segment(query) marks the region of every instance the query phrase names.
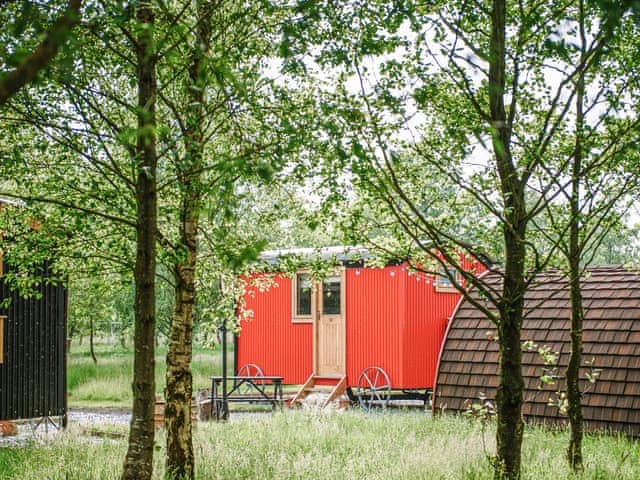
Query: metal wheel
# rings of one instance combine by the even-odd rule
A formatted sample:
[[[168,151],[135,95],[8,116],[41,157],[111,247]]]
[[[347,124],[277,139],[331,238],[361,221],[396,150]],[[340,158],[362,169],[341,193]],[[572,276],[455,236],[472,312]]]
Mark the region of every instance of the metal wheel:
[[[364,409],[368,410],[374,407],[386,408],[389,403],[391,395],[391,383],[388,374],[380,367],[371,366],[363,370],[358,378],[357,387],[357,396],[360,406]]]
[[[243,365],[238,371],[237,376],[242,377],[261,377],[265,375],[258,365],[252,363],[248,363]],[[245,395],[255,391],[251,385],[246,383],[242,383],[237,389],[237,392],[241,395]],[[253,383],[257,385],[262,385],[263,382],[254,380]]]

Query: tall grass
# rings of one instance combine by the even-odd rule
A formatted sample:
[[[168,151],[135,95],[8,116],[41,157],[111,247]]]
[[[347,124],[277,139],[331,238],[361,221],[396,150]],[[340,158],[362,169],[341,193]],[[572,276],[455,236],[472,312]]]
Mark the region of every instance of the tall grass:
[[[343,413],[323,413],[304,411],[286,411],[282,414],[237,417],[228,423],[200,423],[195,431],[195,445],[198,479],[371,479],[492,479],[492,470],[485,454],[493,452],[492,440],[488,442],[488,452],[484,451],[481,426],[477,422],[464,418],[447,415],[433,419],[419,412],[399,412],[367,415],[356,410]],[[0,449],[0,477],[8,479],[102,479],[106,480],[117,479],[125,451],[125,439],[96,441],[81,436],[77,426],[72,426],[68,432],[60,435],[47,445],[31,445],[23,449]],[[523,480],[544,480],[611,479],[630,480],[640,478],[640,445],[619,436],[588,435],[585,442],[586,469],[583,475],[575,476],[567,469],[564,453],[567,437],[565,433],[548,431],[541,428],[527,428],[523,454]],[[155,479],[163,478],[164,440],[161,433],[157,441]],[[488,439],[493,438],[493,430],[486,434]]]
[[[131,349],[123,348],[119,345],[113,344],[96,344],[96,350],[99,364],[94,364],[87,345],[73,346],[68,358],[67,379],[70,407],[130,407],[132,400],[131,386],[133,369],[133,353]],[[212,349],[196,348],[194,352],[192,367],[194,382],[194,389],[203,388],[210,385],[209,376],[221,374],[221,355],[219,347]],[[166,348],[162,347],[157,349],[156,364],[156,386],[158,394],[162,393],[165,384],[166,362],[165,364]],[[233,352],[228,356],[228,365],[232,370]]]

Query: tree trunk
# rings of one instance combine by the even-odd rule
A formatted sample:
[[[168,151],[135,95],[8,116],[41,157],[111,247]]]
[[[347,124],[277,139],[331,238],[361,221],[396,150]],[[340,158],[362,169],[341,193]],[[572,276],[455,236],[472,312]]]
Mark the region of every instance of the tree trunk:
[[[182,196],[181,200],[180,243],[186,251],[177,257],[183,259],[174,267],[175,293],[175,308],[171,324],[169,348],[167,354],[167,365],[165,399],[165,425],[167,432],[166,474],[168,478],[192,479],[196,476],[192,437],[191,400],[193,388],[191,367],[192,353],[192,336],[196,290],[195,278],[198,250],[197,241],[202,192],[201,177],[204,146],[202,127],[204,112],[206,77],[203,70],[210,39],[209,23],[211,6],[196,2],[198,24],[189,67],[189,79],[186,89],[189,96],[186,127],[183,132],[186,156],[184,160],[184,169],[180,172],[179,179]]]
[[[583,420],[581,404],[581,394],[579,382],[579,372],[582,356],[582,335],[583,313],[580,279],[580,269],[579,256],[572,255],[570,259],[570,274],[571,316],[571,351],[566,372],[567,394],[568,407],[567,411],[570,427],[570,437],[567,452],[568,461],[573,471],[581,471],[583,467],[582,462],[582,452]],[[577,237],[577,227],[575,233],[573,224],[570,232],[572,244],[574,235]]]
[[[66,343],[66,353],[69,354],[71,350],[71,344],[73,338],[74,338],[77,328],[77,326],[74,322],[71,326],[67,336]]]
[[[571,350],[566,375],[568,409],[567,411],[570,427],[570,437],[567,452],[568,461],[573,471],[581,471],[583,467],[582,458],[583,421],[581,403],[581,395],[579,381],[579,371],[582,358],[582,347],[583,313],[581,286],[580,282],[581,272],[580,262],[582,251],[580,237],[581,222],[580,217],[580,191],[583,150],[583,134],[584,118],[583,105],[585,90],[584,70],[581,70],[578,75],[576,93],[576,135],[573,166],[571,174],[572,188],[570,203],[569,258],[569,272],[571,307]],[[579,16],[581,43],[581,64],[585,63],[586,37],[584,27],[584,3],[580,1],[579,10]]]
[[[94,347],[94,323],[93,318],[90,318],[90,339],[89,337],[90,345],[90,354],[95,365],[98,363]]]
[[[136,190],[137,222],[137,249],[134,275],[135,283],[135,314],[133,404],[128,450],[125,459],[122,480],[151,480],[153,465],[154,428],[153,420],[155,397],[155,278],[156,256],[157,214],[156,172],[157,165],[155,127],[156,79],[155,65],[156,61],[153,34],[154,15],[152,6],[147,0],[138,4],[136,13],[140,27],[136,44],[138,79],[138,125],[137,158],[138,168]]]
[[[195,466],[192,437],[191,402],[193,388],[191,367],[192,351],[192,335],[195,298],[195,278],[196,256],[195,235],[197,231],[197,213],[196,218],[190,217],[184,224],[186,234],[182,242],[189,242],[187,258],[184,262],[177,266],[174,275],[176,282],[175,294],[176,302],[171,331],[169,349],[167,355],[167,365],[165,399],[165,425],[167,433],[167,441],[166,472],[167,478],[192,479],[195,474]]]
[[[500,322],[498,326],[500,349],[500,378],[496,398],[496,407],[498,420],[496,436],[497,452],[495,478],[514,480],[520,478],[521,452],[524,425],[522,417],[522,409],[524,385],[521,363],[522,355],[520,334],[523,314],[524,277],[523,270],[525,249],[522,241],[509,234],[505,234],[507,257],[504,280],[503,299],[500,311]]]
[[[522,323],[525,287],[524,281],[526,216],[524,187],[525,179],[520,179],[514,165],[510,147],[511,126],[504,106],[505,86],[505,69],[506,49],[505,45],[506,15],[505,0],[493,0],[489,68],[488,92],[490,108],[493,150],[501,185],[501,192],[504,203],[505,224],[503,231],[506,257],[502,299],[499,310],[500,316],[498,327],[500,348],[500,378],[496,398],[496,406],[498,421],[496,436],[497,444],[497,455],[495,467],[495,479],[520,479],[521,449],[524,427],[521,413],[524,387],[521,363],[522,354],[520,333]]]

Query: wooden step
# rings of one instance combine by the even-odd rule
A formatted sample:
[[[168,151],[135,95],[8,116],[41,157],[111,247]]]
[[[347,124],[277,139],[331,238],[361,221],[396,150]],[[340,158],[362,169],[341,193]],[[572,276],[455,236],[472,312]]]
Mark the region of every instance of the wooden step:
[[[313,375],[314,379],[319,379],[336,380],[340,380],[346,375],[342,374],[329,374],[325,375]]]
[[[324,402],[323,406],[327,406],[341,395],[345,393],[347,386],[346,375],[343,375],[336,386],[335,386],[333,390]]]
[[[310,392],[322,393],[323,392],[328,393],[332,391],[335,387],[335,385],[315,385],[305,388],[305,391]]]
[[[315,382],[313,373],[302,386],[299,390],[291,400],[289,404],[291,407],[296,406],[296,404],[301,403],[301,401],[307,394],[307,388],[312,387]]]
[[[322,404],[323,407],[327,405],[341,395],[346,391],[346,375],[316,375],[312,374],[305,383],[291,400],[289,404],[291,406],[301,403],[304,398],[312,393],[327,394],[327,397]],[[326,381],[331,381],[336,383],[330,384],[316,384],[317,381],[325,382]]]

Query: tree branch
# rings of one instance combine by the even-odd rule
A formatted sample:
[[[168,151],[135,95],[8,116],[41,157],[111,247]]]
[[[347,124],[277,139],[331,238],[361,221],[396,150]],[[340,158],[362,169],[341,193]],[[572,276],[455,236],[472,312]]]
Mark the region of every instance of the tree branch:
[[[4,104],[23,87],[34,80],[39,72],[47,66],[50,61],[54,58],[62,44],[66,41],[70,34],[72,28],[79,23],[80,19],[81,0],[69,0],[68,6],[65,12],[55,23],[45,38],[27,58],[16,68],[3,77],[0,81],[0,107]]]

